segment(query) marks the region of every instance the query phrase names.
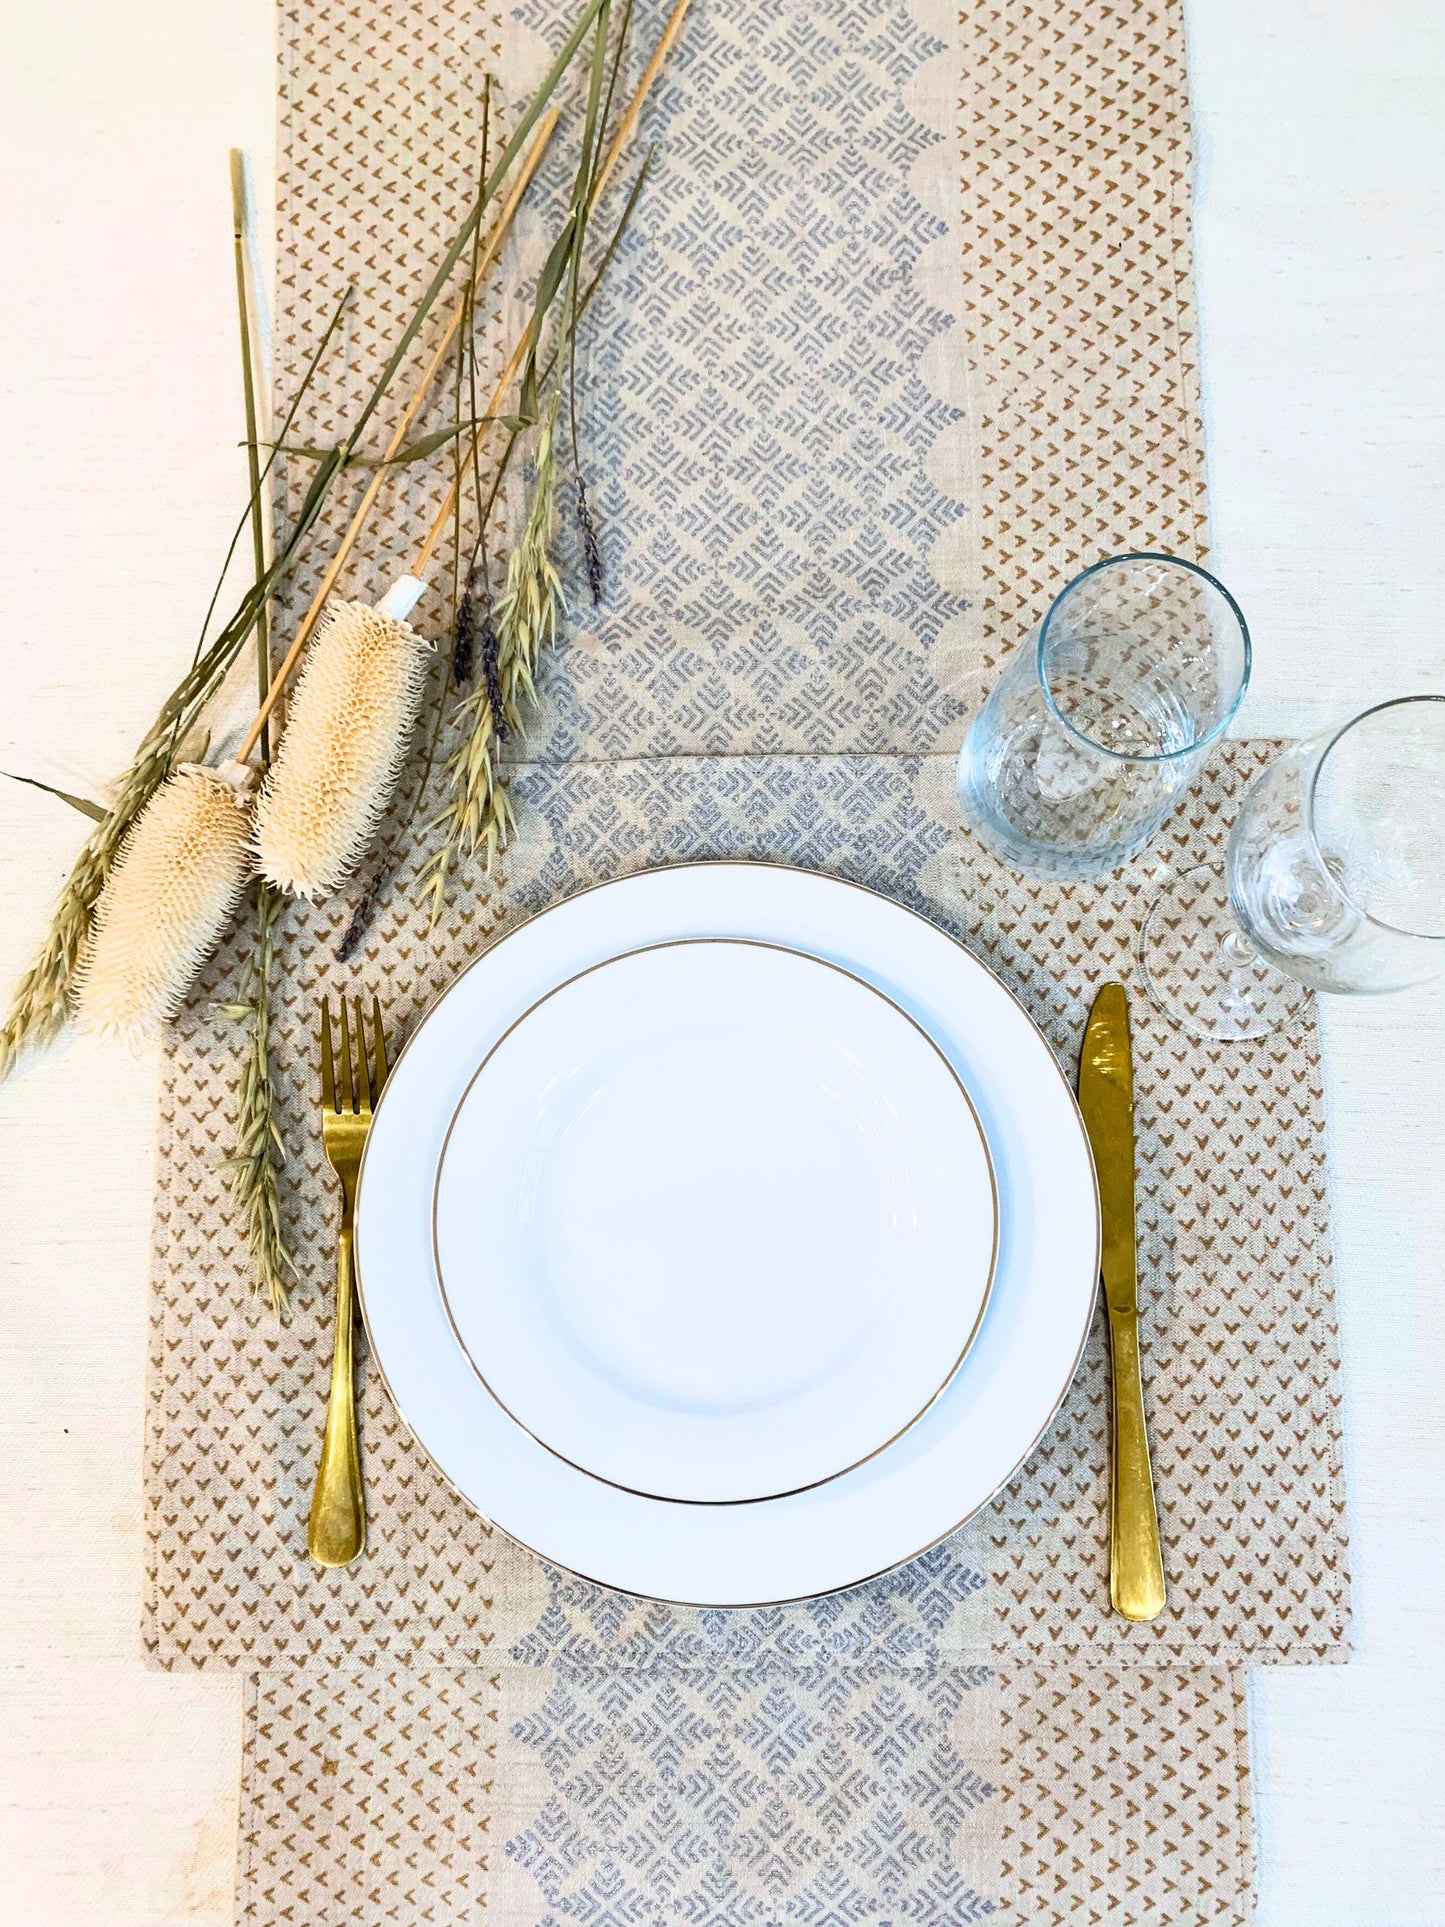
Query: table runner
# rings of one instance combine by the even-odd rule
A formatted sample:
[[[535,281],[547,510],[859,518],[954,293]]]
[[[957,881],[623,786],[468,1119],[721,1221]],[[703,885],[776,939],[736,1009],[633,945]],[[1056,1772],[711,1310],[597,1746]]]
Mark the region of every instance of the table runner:
[[[761,1685],[701,1674],[601,1680],[512,1669],[487,1673],[262,1674],[248,1681],[238,1919],[252,1927],[277,1923],[503,1921],[549,1927],[562,1921],[1005,1923],[1017,1927],[1106,1921],[1181,1926],[1248,1919],[1252,1868],[1242,1676],[1212,1669],[979,1669],[928,1675],[795,1674]]]
[[[244,1920],[553,1920],[1246,1920],[1250,1858],[1240,1664],[1343,1656],[1348,1615],[1316,1042],[1210,1053],[1162,1023],[1139,997],[1142,1249],[1151,1406],[1172,1604],[1152,1627],[1127,1627],[1106,1606],[1106,1355],[1100,1322],[1065,1407],[1029,1466],[985,1513],[910,1567],[840,1598],[766,1613],[684,1613],[623,1600],[548,1570],[455,1499],[362,1369],[372,1550],[347,1574],[311,1568],[303,1539],[329,1347],[330,1206],[309,1103],[309,1021],[350,905],[287,911],[279,1037],[300,1280],[297,1324],[283,1333],[243,1304],[244,1262],[214,1166],[226,1138],[234,1048],[210,1010],[240,961],[228,942],[172,1033],[163,1081],[147,1459],[147,1646],[160,1664],[241,1666],[250,1674],[238,1914]],[[643,125],[658,159],[588,336],[583,458],[609,561],[603,609],[578,608],[512,778],[522,826],[497,887],[462,894],[436,933],[394,898],[355,968],[397,1031],[499,930],[582,884],[652,863],[736,853],[828,869],[885,890],[959,934],[1012,985],[1071,1064],[1093,987],[1132,968],[1136,923],[1169,862],[1215,852],[1263,746],[1233,746],[1153,851],[1103,886],[1037,887],[1006,875],[958,827],[949,754],[992,665],[1076,564],[1131,545],[1201,553],[1204,508],[1189,299],[1187,133],[1178,6],[881,5],[739,6],[699,0]],[[318,385],[312,440],[336,430],[455,223],[472,168],[482,70],[502,71],[513,103],[564,11],[536,0],[505,19],[445,0],[283,4],[277,390],[283,401],[343,280],[362,287],[346,362]],[[377,538],[347,587],[375,593],[433,512],[442,482],[421,468],[398,476]],[[508,315],[538,246],[535,220],[509,263]]]

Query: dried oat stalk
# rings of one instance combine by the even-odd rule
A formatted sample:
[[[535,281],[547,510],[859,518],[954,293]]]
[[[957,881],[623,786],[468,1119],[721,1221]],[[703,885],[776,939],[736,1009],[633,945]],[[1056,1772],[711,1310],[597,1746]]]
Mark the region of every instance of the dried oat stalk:
[[[508,560],[506,585],[493,613],[496,642],[495,666],[484,662],[485,674],[456,712],[464,738],[447,766],[451,796],[432,826],[441,839],[421,872],[421,891],[431,898],[433,923],[440,912],[453,866],[480,859],[488,871],[510,833],[514,815],[497,757],[500,745],[510,731],[520,731],[524,709],[535,704],[537,666],[543,646],[554,641],[565,600],[551,551],[556,515],[556,430],[559,397],[554,393],[539,423],[532,492],[523,532]]]
[[[23,1056],[52,1042],[67,1022],[77,969],[90,932],[92,912],[129,828],[168,770],[172,743],[172,722],[164,715],[146,738],[122,780],[111,808],[85,842],[55,906],[47,933],[31,966],[16,986],[0,1036],[0,1082],[7,1076]]]
[[[275,961],[275,932],[282,910],[282,894],[259,878],[255,886],[256,923],[252,949],[242,973],[240,1001],[223,1007],[226,1014],[246,1024],[248,1036],[238,1101],[237,1134],[232,1152],[223,1165],[253,1261],[255,1290],[283,1322],[290,1317],[290,1281],[297,1270],[286,1246],[281,1222],[279,1178],[287,1159],[277,1117],[278,1108],[270,1053],[271,995]]]

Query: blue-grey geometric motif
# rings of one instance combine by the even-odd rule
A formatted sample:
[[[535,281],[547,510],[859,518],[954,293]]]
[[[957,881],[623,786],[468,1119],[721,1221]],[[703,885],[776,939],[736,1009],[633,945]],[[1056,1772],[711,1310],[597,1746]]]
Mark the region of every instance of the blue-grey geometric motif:
[[[919,255],[947,231],[910,186],[910,169],[941,138],[908,109],[905,90],[920,66],[942,50],[900,0],[696,0],[643,115],[640,136],[597,223],[609,232],[641,153],[652,146],[652,166],[630,226],[587,318],[579,365],[582,466],[606,561],[603,606],[594,609],[578,564],[570,482],[562,491],[561,539],[572,606],[563,643],[544,666],[544,715],[528,726],[528,755],[554,756],[927,749],[956,710],[929,668],[939,628],[966,605],[934,579],[929,553],[964,510],[931,482],[924,461],[960,411],[934,395],[918,371],[925,350],[955,323],[914,284]],[[630,88],[670,11],[672,0],[640,0],[633,23]],[[515,17],[555,44],[574,15],[570,0],[524,0]],[[554,220],[568,188],[559,142],[539,187]]]
[[[511,1736],[544,1765],[551,1791],[530,1823],[506,1840],[504,1852],[534,1879],[547,1909],[538,1927],[636,1927],[687,1922],[706,1927],[942,1927],[983,1920],[998,1909],[974,1884],[961,1838],[966,1824],[997,1792],[956,1745],[960,1710],[991,1676],[984,1667],[889,1676],[826,1668],[759,1682],[724,1673],[561,1673],[537,1711],[513,1723]]]
[[[957,1534],[894,1571],[844,1592],[785,1605],[739,1609],[684,1608],[625,1596],[549,1567],[546,1607],[534,1628],[511,1646],[510,1658],[525,1665],[561,1667],[571,1673],[662,1672],[714,1669],[761,1678],[813,1672],[823,1667],[923,1670],[969,1646],[964,1609],[985,1584],[969,1539]]]
[[[646,866],[722,858],[784,861],[792,866],[829,872],[876,889],[947,926],[947,920],[923,894],[918,878],[928,858],[948,846],[951,829],[917,793],[923,763],[914,757],[747,757],[717,761],[687,758],[645,759],[602,765],[576,762],[519,765],[511,776],[512,795],[528,826],[518,840],[513,882],[518,908],[526,914],[578,889]]]
[[[505,1843],[505,1852],[535,1878],[547,1905],[549,1927],[565,1922],[878,1923],[977,1921],[996,1910],[962,1851],[964,1824],[996,1795],[975,1759],[960,1751],[959,1709],[992,1675],[989,1666],[942,1659],[940,1651],[966,1604],[986,1583],[959,1543],[943,1544],[896,1572],[844,1594],[788,1606],[731,1611],[684,1609],[630,1598],[550,1569],[546,1610],[507,1657],[555,1677],[539,1710],[512,1724],[512,1737],[544,1766],[551,1790],[537,1814]]]

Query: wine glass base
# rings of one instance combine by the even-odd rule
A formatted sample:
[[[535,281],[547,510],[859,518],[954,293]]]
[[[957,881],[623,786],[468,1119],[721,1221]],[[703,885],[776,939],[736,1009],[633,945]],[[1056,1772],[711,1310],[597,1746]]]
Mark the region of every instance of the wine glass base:
[[[1149,910],[1140,935],[1140,961],[1151,998],[1165,1014],[1195,1036],[1214,1042],[1249,1041],[1298,1030],[1308,1010],[1312,992],[1255,952],[1233,915],[1224,878],[1218,870],[1200,868],[1184,873],[1165,886]]]

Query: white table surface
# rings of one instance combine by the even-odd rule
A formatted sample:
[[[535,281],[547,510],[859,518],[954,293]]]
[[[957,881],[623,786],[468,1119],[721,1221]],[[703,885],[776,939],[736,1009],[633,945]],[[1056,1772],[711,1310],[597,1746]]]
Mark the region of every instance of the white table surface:
[[[273,149],[270,0],[7,1],[4,36],[0,524],[0,765],[91,791],[120,765],[176,672],[244,486],[229,240],[227,146],[245,146],[266,183]],[[1216,566],[1246,606],[1258,644],[1246,730],[1303,731],[1388,694],[1445,685],[1445,9],[1432,0],[1192,0],[1189,18],[1200,175],[1196,230]],[[154,1062],[71,1043],[0,1095],[0,1920],[40,1927],[162,1927],[230,1921],[239,1754],[239,1687],[228,1680],[146,1672],[139,1657],[140,1453]],[[1251,1686],[1262,1927],[1439,1927],[1445,1920],[1445,1226],[1440,1085],[1445,1077],[1445,986],[1394,999],[1328,1006],[1326,1040],[1357,1652],[1349,1668],[1261,1672]],[[37,792],[0,782],[0,976],[22,967],[80,837],[81,820]]]

